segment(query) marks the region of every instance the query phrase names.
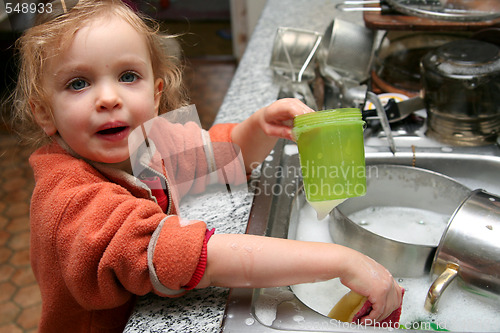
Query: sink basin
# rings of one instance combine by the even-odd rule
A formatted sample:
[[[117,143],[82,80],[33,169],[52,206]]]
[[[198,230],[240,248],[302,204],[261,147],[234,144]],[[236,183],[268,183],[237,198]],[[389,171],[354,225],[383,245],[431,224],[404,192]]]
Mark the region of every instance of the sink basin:
[[[299,162],[296,145],[284,140],[279,142],[269,157],[263,164],[259,172],[251,182],[255,195],[246,232],[252,234],[283,238],[323,241],[332,241],[327,231],[322,233],[321,228],[328,230],[326,222],[316,221],[317,233],[305,236],[300,233],[300,213],[308,205],[301,192],[301,182]],[[323,311],[308,303],[301,295],[310,291],[308,284],[299,286],[255,289],[231,289],[222,326],[222,332],[298,332],[366,332],[372,329],[368,327],[358,327],[352,324],[339,322],[328,318]],[[500,147],[496,145],[479,147],[441,147],[437,145],[430,147],[402,147],[394,155],[385,147],[371,147],[366,145],[366,166],[381,164],[393,164],[413,166],[434,171],[449,176],[472,190],[480,188],[494,194],[500,194]],[[344,287],[335,279],[325,284],[323,291],[336,286]],[[405,296],[405,303],[413,299]],[[422,332],[410,329],[405,331]],[[423,305],[425,294],[421,299]]]

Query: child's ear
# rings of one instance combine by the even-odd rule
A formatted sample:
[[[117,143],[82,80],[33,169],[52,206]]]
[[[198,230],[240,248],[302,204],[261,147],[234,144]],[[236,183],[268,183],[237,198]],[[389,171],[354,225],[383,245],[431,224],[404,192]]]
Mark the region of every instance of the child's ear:
[[[37,123],[43,130],[48,136],[54,135],[57,131],[53,117],[50,111],[45,107],[40,104],[42,103],[30,101],[30,105],[32,113]]]
[[[155,90],[154,101],[156,110],[158,111],[162,94],[163,93],[164,83],[163,79],[159,78],[155,80],[154,92]]]

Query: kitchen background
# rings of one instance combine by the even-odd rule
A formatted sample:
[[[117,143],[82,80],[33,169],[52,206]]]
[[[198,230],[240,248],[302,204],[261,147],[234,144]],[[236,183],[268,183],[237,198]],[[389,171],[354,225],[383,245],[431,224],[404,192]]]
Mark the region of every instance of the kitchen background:
[[[28,164],[28,158],[33,149],[20,145],[16,136],[10,132],[5,120],[9,119],[9,106],[5,100],[11,89],[15,75],[12,45],[18,34],[13,33],[5,12],[4,2],[0,0],[0,70],[2,74],[0,80],[1,115],[0,124],[0,333],[36,332],[41,306],[41,299],[37,284],[31,270],[29,259],[29,202],[34,183],[32,172]],[[140,9],[157,18],[168,32],[184,34],[179,40],[186,59],[185,79],[189,90],[192,103],[196,105],[203,128],[209,128],[212,124],[232,79],[251,32],[266,0],[214,0],[210,1],[198,0],[152,0],[148,6],[141,2]]]

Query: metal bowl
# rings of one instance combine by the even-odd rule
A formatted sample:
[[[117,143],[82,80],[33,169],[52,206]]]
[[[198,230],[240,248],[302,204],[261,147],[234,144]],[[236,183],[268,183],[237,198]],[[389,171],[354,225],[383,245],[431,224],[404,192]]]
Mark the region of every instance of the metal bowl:
[[[367,167],[367,192],[365,196],[356,198],[351,198],[335,208],[330,214],[330,233],[335,243],[350,247],[369,256],[387,268],[394,276],[403,277],[418,277],[429,273],[431,264],[442,234],[446,228],[447,222],[455,210],[460,204],[471,192],[468,188],[448,177],[441,174],[423,169],[408,166],[390,165],[372,165]],[[430,217],[439,216],[443,218],[442,232],[438,234],[420,234],[419,238],[432,236],[436,240],[435,244],[414,243],[405,239],[397,239],[368,230],[361,220],[354,221],[349,217],[359,211],[382,208],[386,214],[395,217],[402,215],[408,217],[408,213],[402,212],[429,212]],[[403,219],[394,221],[388,228],[401,228],[407,221]],[[421,231],[411,231],[416,234]]]

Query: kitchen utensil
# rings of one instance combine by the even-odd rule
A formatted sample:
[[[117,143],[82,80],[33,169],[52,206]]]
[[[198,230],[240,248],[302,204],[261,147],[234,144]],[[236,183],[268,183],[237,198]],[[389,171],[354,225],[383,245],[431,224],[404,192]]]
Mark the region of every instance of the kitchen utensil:
[[[439,20],[460,21],[486,21],[491,20],[500,16],[500,5],[497,0],[401,0],[348,0],[336,6],[338,10],[347,11],[379,11],[383,14],[402,14]],[[377,3],[381,7],[376,7],[370,6],[364,7],[364,5],[372,5]]]
[[[342,200],[352,197],[364,195],[366,188],[363,131],[364,122],[361,118],[361,113],[359,109],[347,108],[308,113],[294,117],[293,133],[297,142],[306,198],[311,205],[318,211],[318,220],[323,218]]]
[[[293,81],[301,82],[310,80],[314,78],[314,63],[313,59],[320,44],[323,36],[318,32],[301,29],[286,27],[279,27],[275,36],[271,58],[270,67],[277,73],[288,77]]]
[[[412,0],[385,0],[393,9],[404,14],[439,20],[460,21],[487,21],[495,18],[500,17],[500,2],[496,0]]]
[[[468,34],[462,33],[440,32],[412,32],[388,31],[381,40],[380,46],[375,53],[373,68],[371,75],[372,81],[372,89],[378,88],[384,92],[401,93],[411,97],[418,97],[422,88],[420,66],[421,58],[436,48],[452,41],[467,38]]]
[[[397,102],[392,98],[388,100],[384,107],[389,123],[392,123],[400,121],[404,119],[413,113],[418,111],[425,110],[425,105],[423,99],[419,97],[415,97],[408,99]],[[362,111],[362,117],[366,120],[367,118],[377,116],[377,109],[370,109]]]
[[[471,39],[466,39],[447,43],[427,53],[422,59],[421,64],[423,92],[423,96],[427,106],[428,116],[428,134],[446,143],[472,146],[489,144],[494,143],[500,131],[500,79],[500,47],[493,44]]]
[[[441,240],[432,264],[431,275],[439,275],[429,289],[425,302],[425,308],[429,311],[434,312],[438,310],[437,306],[440,298],[450,283],[458,276],[465,285],[465,288],[477,294],[492,298],[497,301],[500,297],[500,197],[479,189],[472,192],[455,211],[449,222],[448,227]]]
[[[396,148],[392,133],[392,131],[388,120],[387,115],[381,102],[377,95],[372,92],[366,92],[366,100],[369,101],[375,105],[375,109],[376,111],[377,117],[380,121],[383,129],[386,135],[388,143],[390,149],[393,154],[396,152]]]
[[[322,35],[314,31],[285,27],[280,27],[277,31],[274,42],[272,53],[270,66],[279,77],[280,90],[278,98],[292,97],[297,98],[315,110],[317,109],[317,105],[308,82],[315,78],[314,59],[317,50],[322,40]]]
[[[340,80],[352,80],[358,84],[368,78],[373,54],[374,44],[374,32],[360,25],[347,21],[336,18],[329,25],[323,35],[323,39],[319,48],[317,58],[323,76],[332,81],[336,82]]]
[[[365,196],[347,200],[335,208],[330,214],[330,233],[334,242],[357,250],[369,256],[387,268],[395,277],[419,277],[428,273],[440,238],[446,227],[446,223],[456,208],[470,193],[469,189],[452,179],[441,174],[423,169],[406,166],[380,164],[366,166],[367,189]]]
[[[403,14],[393,7],[388,1],[384,0],[347,0],[342,3],[336,5],[336,8],[342,11],[352,11],[375,12],[379,12],[384,15]],[[420,9],[426,8],[431,10],[435,8],[441,8],[441,4],[439,0],[406,0],[407,3],[412,5],[419,6]],[[374,6],[364,6],[367,5],[379,5],[378,7]]]

